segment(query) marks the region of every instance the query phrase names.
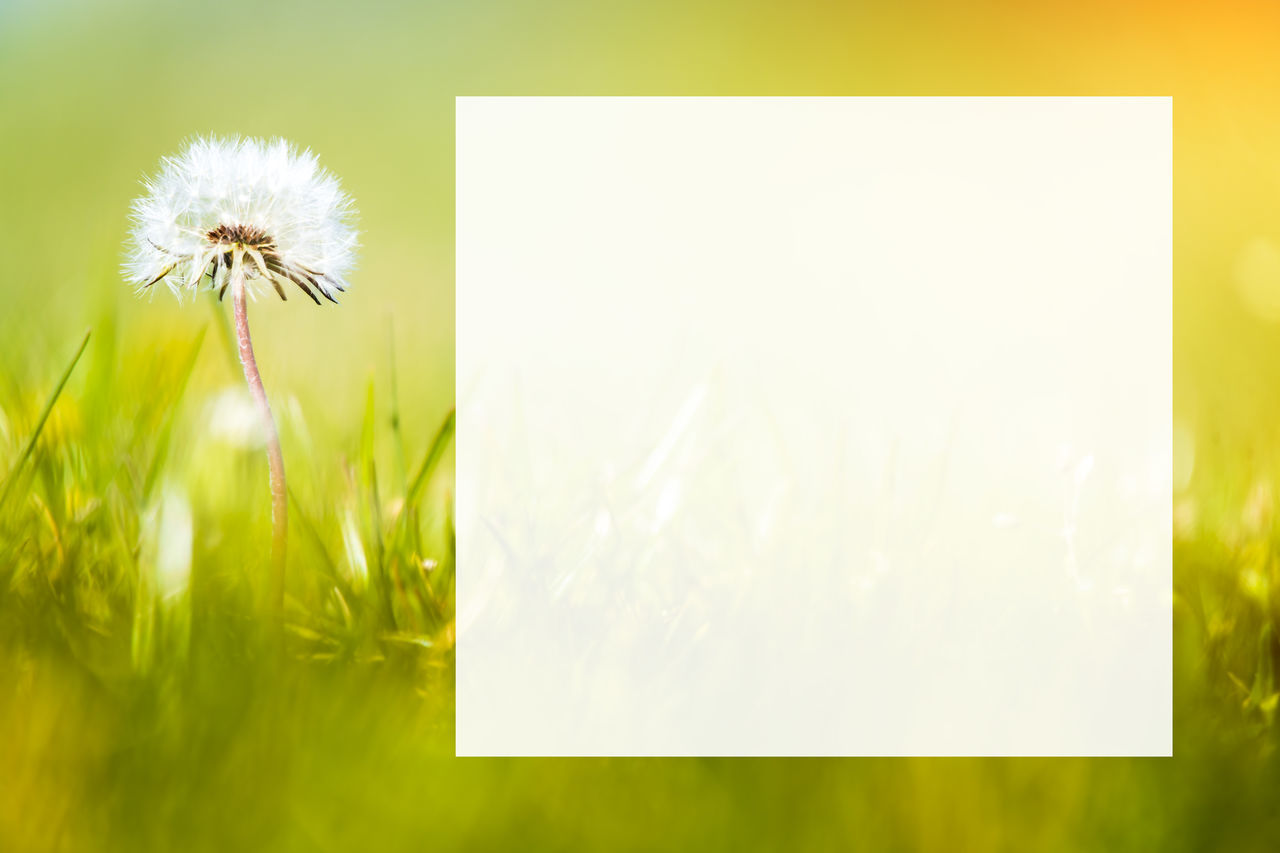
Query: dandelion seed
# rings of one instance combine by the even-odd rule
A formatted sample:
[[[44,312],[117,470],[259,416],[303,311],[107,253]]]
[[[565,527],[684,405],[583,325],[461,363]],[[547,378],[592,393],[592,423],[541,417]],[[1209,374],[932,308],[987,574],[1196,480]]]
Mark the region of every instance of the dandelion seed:
[[[282,614],[287,533],[287,488],[278,434],[254,355],[248,323],[246,298],[264,292],[268,284],[283,301],[293,285],[319,306],[322,297],[336,303],[336,293],[345,291],[357,244],[353,205],[336,178],[320,167],[314,154],[296,149],[285,140],[196,138],[179,156],[163,160],[159,174],[145,182],[147,193],[132,204],[133,227],[123,273],[143,293],[163,280],[177,296],[198,290],[205,280],[221,299],[230,288],[241,364],[263,425],[269,461],[273,535],[270,597],[278,620]]]

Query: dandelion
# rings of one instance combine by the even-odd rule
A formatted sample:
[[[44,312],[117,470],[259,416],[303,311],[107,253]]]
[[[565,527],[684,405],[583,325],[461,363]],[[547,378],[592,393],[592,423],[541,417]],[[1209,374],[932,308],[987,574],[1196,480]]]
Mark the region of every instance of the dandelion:
[[[163,280],[178,297],[206,286],[222,299],[230,289],[241,365],[265,431],[269,465],[273,529],[271,599],[277,608],[282,607],[287,530],[287,489],[278,434],[254,355],[247,316],[247,298],[266,293],[268,284],[283,301],[294,286],[319,306],[322,298],[337,303],[336,293],[345,292],[357,245],[353,205],[335,177],[320,167],[311,151],[299,151],[285,140],[196,138],[179,156],[163,160],[159,174],[145,182],[146,194],[134,202],[129,253],[124,265],[125,276],[144,293]]]

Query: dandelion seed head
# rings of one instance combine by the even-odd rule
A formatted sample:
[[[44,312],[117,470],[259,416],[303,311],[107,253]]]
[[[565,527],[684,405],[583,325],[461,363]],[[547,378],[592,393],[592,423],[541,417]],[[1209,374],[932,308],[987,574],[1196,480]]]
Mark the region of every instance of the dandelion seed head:
[[[336,177],[320,166],[313,152],[297,149],[284,139],[224,138],[197,138],[180,155],[164,158],[158,173],[144,181],[146,193],[132,204],[133,225],[123,268],[125,276],[142,291],[163,280],[177,296],[204,286],[224,292],[235,264],[241,262],[247,291],[253,296],[273,291],[284,299],[287,291],[296,287],[318,304],[321,296],[335,302],[337,292],[345,291],[358,244],[353,204]]]

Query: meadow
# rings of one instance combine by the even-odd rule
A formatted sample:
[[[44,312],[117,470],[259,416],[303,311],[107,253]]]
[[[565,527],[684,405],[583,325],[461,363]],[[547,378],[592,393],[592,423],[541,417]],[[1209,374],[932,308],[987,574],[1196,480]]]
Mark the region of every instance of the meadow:
[[[969,20],[934,1],[901,12],[657,4],[600,12],[582,4],[398,4],[222,4],[213,25],[236,24],[237,37],[207,42],[208,10],[181,4],[65,2],[0,4],[0,584],[0,851],[567,849],[1274,850],[1280,835],[1280,759],[1276,758],[1280,601],[1276,483],[1280,481],[1280,253],[1273,223],[1279,191],[1275,14],[1244,3],[1210,19],[1193,10],[1110,13],[1105,4],[1072,6],[1072,18],[999,6]],[[453,96],[463,94],[1171,94],[1175,104],[1174,758],[1166,759],[505,760],[453,758]],[[225,303],[135,297],[118,272],[129,207],[142,175],[194,133],[280,134],[315,148],[361,209],[361,264],[342,306],[260,301],[251,306],[258,357],[280,426],[289,475],[291,535],[283,637],[275,635],[262,603],[270,533],[266,466],[247,411]]]
[[[364,405],[339,425],[319,424],[288,394],[279,418],[290,471],[292,539],[283,645],[262,600],[270,534],[266,474],[251,409],[240,391],[222,307],[210,298],[187,308],[203,316],[197,331],[131,345],[107,314],[50,369],[10,378],[3,391],[4,480],[0,529],[0,727],[0,847],[16,850],[424,849],[437,846],[622,849],[824,847],[834,842],[899,848],[1266,850],[1280,827],[1272,801],[1280,783],[1274,751],[1276,710],[1274,497],[1263,479],[1213,483],[1182,495],[1176,511],[1175,605],[1176,718],[1174,759],[456,760],[453,753],[454,581],[450,495],[451,411],[423,424],[401,417],[396,386],[368,383]]]

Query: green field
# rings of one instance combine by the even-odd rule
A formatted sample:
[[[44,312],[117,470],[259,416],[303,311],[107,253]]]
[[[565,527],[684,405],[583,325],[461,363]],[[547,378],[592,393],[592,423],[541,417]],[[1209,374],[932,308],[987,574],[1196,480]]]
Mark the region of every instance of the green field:
[[[1275,753],[1280,661],[1280,530],[1275,503],[1280,471],[1280,252],[1267,254],[1280,192],[1274,51],[1280,40],[1244,18],[1203,30],[1194,17],[1119,22],[1106,40],[1069,28],[1041,59],[1005,45],[1038,43],[1044,22],[1008,11],[1007,31],[972,29],[932,6],[932,26],[913,33],[910,16],[666,6],[622,7],[593,17],[589,5],[253,5],[15,3],[0,4],[0,620],[0,851],[576,849],[1274,850],[1280,842],[1280,760]],[[651,760],[457,760],[453,754],[453,96],[461,94],[955,94],[1170,94],[1175,94],[1175,467],[1186,471],[1174,503],[1174,759]],[[280,134],[314,149],[357,201],[363,246],[353,288],[340,306],[262,300],[250,306],[260,365],[280,424],[291,490],[288,588],[282,641],[262,604],[270,538],[266,464],[243,417],[243,385],[224,303],[135,297],[118,272],[129,207],[141,177],[194,133]],[[903,50],[876,47],[891,34]]]
[[[451,423],[396,421],[395,389],[369,385],[369,405],[340,426],[321,428],[295,413],[280,418],[292,483],[292,543],[283,653],[259,604],[270,550],[266,474],[260,451],[210,434],[207,389],[238,378],[212,301],[188,307],[205,318],[204,330],[129,347],[108,315],[99,322],[27,457],[22,454],[63,372],[17,377],[4,389],[6,494],[0,516],[0,727],[0,847],[17,850],[337,849],[425,849],[438,845],[649,849],[673,845],[717,849],[822,846],[837,840],[910,848],[1266,850],[1280,827],[1273,801],[1280,784],[1274,753],[1276,696],[1272,625],[1276,615],[1270,498],[1256,488],[1239,509],[1181,527],[1176,550],[1176,758],[1160,760],[486,760],[453,758],[453,560],[447,458]],[[171,538],[189,536],[190,567],[175,559]]]

